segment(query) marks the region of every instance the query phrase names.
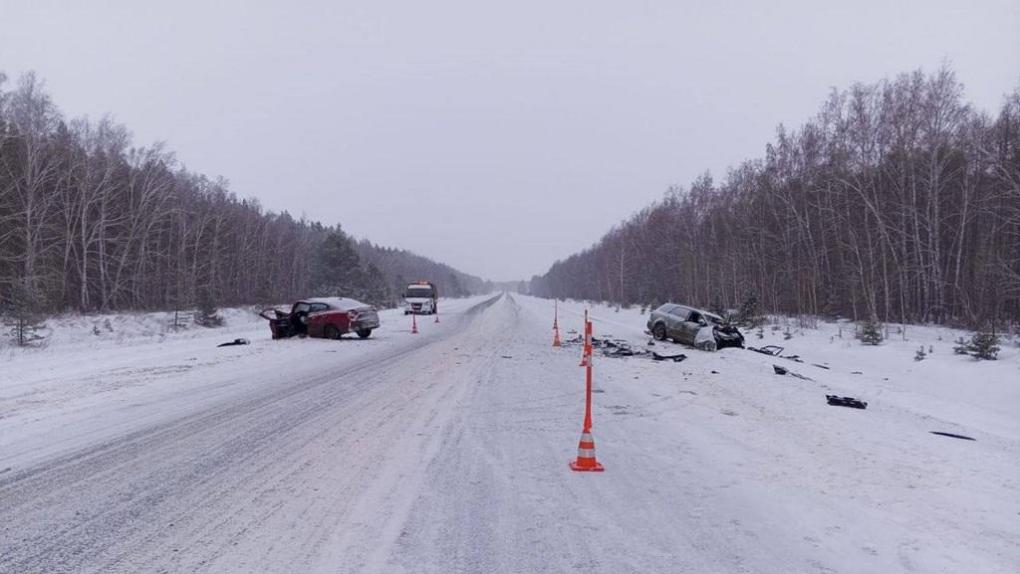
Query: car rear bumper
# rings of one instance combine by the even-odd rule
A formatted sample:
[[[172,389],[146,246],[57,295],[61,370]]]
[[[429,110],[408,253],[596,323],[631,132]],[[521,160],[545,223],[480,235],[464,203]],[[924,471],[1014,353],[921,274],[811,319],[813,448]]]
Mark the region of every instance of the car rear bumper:
[[[350,331],[356,331],[370,329],[377,329],[380,325],[380,321],[377,313],[373,310],[368,310],[360,312],[358,315],[350,324]]]

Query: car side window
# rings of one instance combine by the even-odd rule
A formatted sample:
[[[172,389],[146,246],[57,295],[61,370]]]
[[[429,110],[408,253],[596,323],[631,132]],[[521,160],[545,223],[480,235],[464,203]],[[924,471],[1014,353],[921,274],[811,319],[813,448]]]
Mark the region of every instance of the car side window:
[[[690,322],[696,323],[700,323],[702,320],[702,315],[696,311],[691,311],[688,320]]]
[[[682,320],[688,319],[687,318],[689,311],[687,308],[678,305],[673,307],[670,311],[671,314],[676,316]]]
[[[308,312],[310,307],[308,303],[296,303],[292,309],[292,313],[299,313]]]
[[[328,305],[321,303],[312,303],[309,307],[309,313],[315,313],[320,312],[328,310]]]

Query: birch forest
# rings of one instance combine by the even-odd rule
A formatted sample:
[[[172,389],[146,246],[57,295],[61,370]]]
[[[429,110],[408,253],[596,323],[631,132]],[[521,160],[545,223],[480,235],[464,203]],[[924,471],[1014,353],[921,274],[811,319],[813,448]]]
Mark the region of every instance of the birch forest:
[[[966,104],[963,86],[946,66],[933,73],[913,72],[891,79],[832,91],[815,117],[794,131],[781,127],[761,158],[743,162],[718,182],[706,173],[688,186],[670,189],[663,198],[613,229],[590,248],[554,264],[548,272],[531,280],[529,289],[538,295],[642,304],[676,301],[707,307],[731,308],[754,296],[768,312],[895,322],[926,322],[984,327],[1020,320],[1020,88],[1004,97],[1001,108],[990,114]]]
[[[192,308],[201,293],[222,305],[284,302],[311,295],[347,295],[385,306],[399,297],[405,280],[433,279],[446,295],[463,295],[488,288],[484,281],[414,254],[353,240],[341,228],[264,210],[257,200],[236,197],[225,181],[187,171],[163,145],[135,147],[126,128],[109,120],[65,119],[33,73],[26,74],[13,83],[0,75],[0,310],[42,312]]]

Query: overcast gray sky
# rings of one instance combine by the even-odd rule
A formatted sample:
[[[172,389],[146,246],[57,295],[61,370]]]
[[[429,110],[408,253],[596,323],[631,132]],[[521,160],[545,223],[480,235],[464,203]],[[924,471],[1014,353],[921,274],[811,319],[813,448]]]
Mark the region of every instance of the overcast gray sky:
[[[526,278],[598,239],[610,227],[660,196],[671,183],[686,183],[708,168],[719,178],[727,167],[761,154],[779,122],[796,127],[816,112],[830,87],[875,80],[920,67],[929,71],[948,60],[966,86],[968,99],[983,110],[996,111],[1004,94],[1020,84],[1020,1],[976,1],[728,2],[468,1],[391,2],[95,1],[0,0],[0,69],[11,75],[36,69],[65,115],[98,117],[108,112],[130,128],[139,144],[163,140],[191,170],[226,177],[237,194],[257,197],[266,207],[341,225],[355,236],[415,251],[493,280]]]

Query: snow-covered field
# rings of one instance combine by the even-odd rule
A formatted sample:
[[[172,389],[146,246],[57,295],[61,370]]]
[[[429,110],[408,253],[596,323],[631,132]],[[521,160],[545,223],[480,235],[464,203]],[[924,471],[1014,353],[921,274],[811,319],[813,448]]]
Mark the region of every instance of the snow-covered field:
[[[641,358],[596,358],[594,432],[603,474],[577,474],[566,467],[576,450],[583,412],[583,376],[577,347],[551,348],[552,301],[514,295],[443,302],[440,325],[421,317],[421,335],[409,334],[410,321],[396,310],[382,313],[383,327],[369,341],[270,340],[267,324],[246,310],[230,310],[226,327],[162,334],[166,316],[96,317],[61,319],[45,350],[0,350],[0,572],[721,572],[936,572],[1015,573],[1020,565],[1020,348],[1006,343],[998,361],[982,362],[951,354],[956,331],[913,326],[878,347],[865,347],[835,325],[822,323],[816,328],[746,334],[750,345],[779,344],[806,360],[802,364],[733,348],[710,354],[660,342],[652,349],[689,355],[681,364]],[[639,311],[593,306],[595,332],[646,345],[645,319]],[[582,303],[560,303],[563,332],[581,327]],[[869,402],[867,411],[827,406],[825,394],[851,395]],[[777,363],[813,380],[773,374]],[[249,346],[215,347],[238,336],[252,340]],[[968,435],[976,442],[933,435],[930,430]],[[935,351],[922,361],[913,360],[919,346]]]
[[[674,510],[701,526],[688,533],[695,545],[727,550],[729,557],[721,565],[692,564],[691,571],[750,572],[1020,572],[1020,350],[1013,341],[1004,344],[998,361],[979,361],[952,353],[953,342],[964,333],[950,329],[909,326],[905,338],[893,327],[891,338],[878,347],[862,346],[846,326],[820,322],[815,329],[799,329],[791,319],[789,340],[784,326],[746,333],[748,346],[779,345],[806,362],[800,363],[731,348],[713,354],[687,349],[688,360],[678,364],[655,362],[640,358],[600,360],[598,381],[606,392],[597,396],[596,434],[607,469],[626,472],[638,469],[673,477],[682,493]],[[637,311],[595,306],[593,310],[596,337],[611,335],[644,344],[646,316]],[[865,411],[826,405],[825,394],[857,397],[870,403]],[[813,379],[809,381],[774,374],[773,363]],[[560,305],[577,324],[582,304]],[[976,442],[933,435],[932,430],[972,436]],[[919,346],[934,350],[923,361],[913,360]],[[659,352],[679,352],[680,346],[657,342]],[[520,298],[528,308],[548,307],[547,302]],[[650,450],[634,444],[636,437],[654,442]]]

